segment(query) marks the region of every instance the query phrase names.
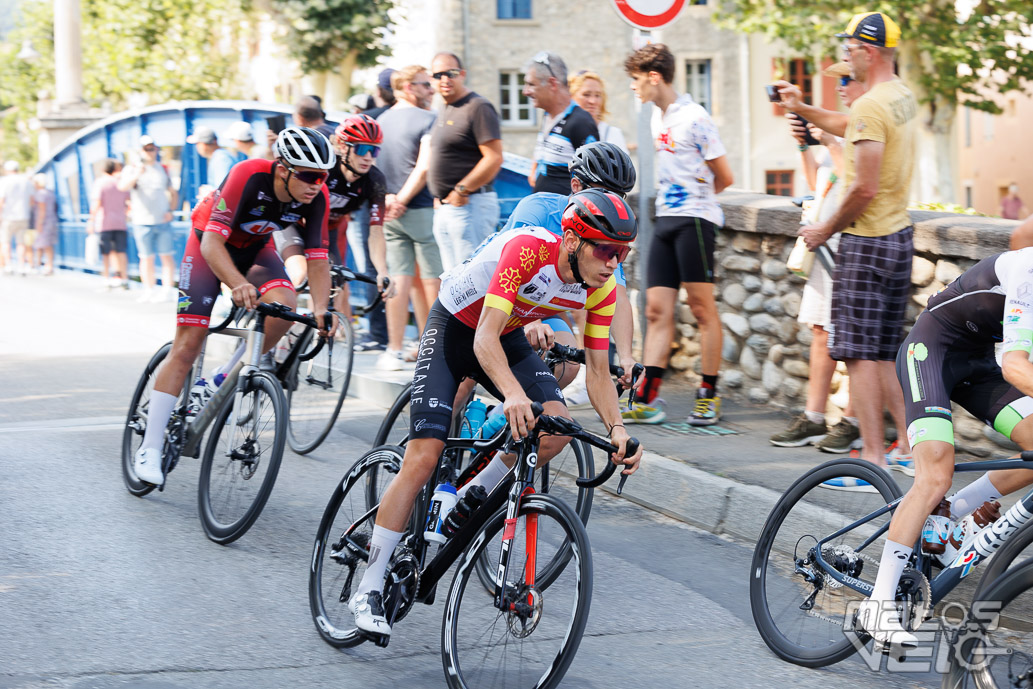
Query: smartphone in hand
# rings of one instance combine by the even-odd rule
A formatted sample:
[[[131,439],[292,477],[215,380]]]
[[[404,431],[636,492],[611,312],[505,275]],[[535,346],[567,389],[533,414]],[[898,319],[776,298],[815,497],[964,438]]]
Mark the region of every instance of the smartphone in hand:
[[[791,116],[797,119],[799,123],[804,127],[804,144],[808,146],[817,146],[821,145],[820,141],[814,137],[807,126],[810,123],[805,118],[795,113],[790,113]]]
[[[774,103],[781,103],[781,96],[777,88],[773,85],[766,85],[765,89],[769,100]]]

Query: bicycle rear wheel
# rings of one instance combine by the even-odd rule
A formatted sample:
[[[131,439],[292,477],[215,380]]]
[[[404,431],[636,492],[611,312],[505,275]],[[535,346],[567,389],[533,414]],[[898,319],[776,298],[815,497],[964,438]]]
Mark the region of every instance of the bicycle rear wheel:
[[[279,381],[262,372],[253,375],[246,381],[243,393],[227,397],[214,422],[206,445],[199,479],[198,502],[201,521],[206,534],[211,540],[224,545],[234,541],[247,532],[261,513],[274,485],[284,450],[287,423],[284,397]],[[234,399],[238,397],[236,419],[233,418]]]
[[[147,495],[157,487],[152,484],[144,482],[137,478],[134,469],[135,454],[142,443],[148,419],[149,404],[157,370],[168,354],[171,348],[171,342],[165,344],[152,356],[138,382],[132,397],[123,434],[121,453],[122,457],[122,474],[127,490],[133,495],[140,497]]]
[[[496,608],[493,597],[486,595],[478,584],[470,589],[478,563],[488,545],[502,540],[506,512],[500,511],[486,523],[462,558],[449,591],[442,626],[442,656],[447,684],[454,689],[474,687],[555,687],[562,680],[577,651],[587,623],[592,594],[593,574],[589,539],[581,521],[566,504],[550,495],[529,495],[522,499],[512,538],[503,610]],[[546,591],[539,579],[542,564],[550,561],[571,543],[572,560]]]
[[[1033,557],[1011,569],[991,584],[975,599],[965,621],[954,635],[950,656],[951,662],[942,682],[943,689],[960,689],[964,688],[991,689],[1033,686]]]
[[[289,410],[288,441],[292,450],[299,454],[308,454],[317,448],[329,434],[339,414],[348,390],[353,362],[352,328],[348,322],[341,322],[345,337],[344,342],[321,342],[312,328],[306,328],[300,335],[290,330],[285,337],[296,339],[292,346],[300,347],[303,354],[299,356],[284,377]]]
[[[318,632],[325,642],[339,648],[355,646],[367,639],[354,627],[353,617],[347,605],[366,568],[366,559],[358,554],[359,547],[368,550],[376,515],[375,508],[387,487],[400,470],[403,450],[395,446],[378,446],[368,452],[354,464],[335,489],[324,511],[317,534],[309,572],[309,600],[311,614]]]
[[[404,445],[408,438],[409,428],[409,404],[412,388],[411,382],[400,393],[385,416],[377,432],[374,442],[374,447],[385,444]]]
[[[814,560],[815,547],[819,541],[863,518],[901,496],[899,488],[885,471],[867,462],[856,460],[835,460],[813,469],[795,482],[774,507],[763,528],[753,556],[750,585],[751,608],[758,631],[771,650],[783,660],[809,667],[819,667],[843,660],[857,650],[845,631],[852,630],[852,610],[865,596],[837,582],[825,573]],[[874,582],[885,540],[885,532],[859,552],[865,540],[890,521],[892,512],[854,528],[822,546],[822,557],[838,570],[869,583]],[[868,482],[878,492],[843,492],[821,487],[823,482],[836,477],[849,477]],[[867,636],[859,638],[859,643],[867,643]]]

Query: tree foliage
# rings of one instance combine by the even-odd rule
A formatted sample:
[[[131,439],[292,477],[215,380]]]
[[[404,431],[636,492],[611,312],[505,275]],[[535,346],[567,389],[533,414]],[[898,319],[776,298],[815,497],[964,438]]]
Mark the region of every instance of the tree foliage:
[[[131,102],[138,105],[188,99],[229,98],[249,95],[241,93],[237,70],[241,37],[246,35],[249,8],[243,0],[92,0],[82,3],[82,54],[84,98],[89,106],[122,110]],[[8,107],[0,121],[0,155],[16,155],[23,161],[35,159],[35,137],[26,125],[35,115],[41,89],[54,96],[53,3],[49,0],[23,0],[17,25],[0,45],[0,109]],[[41,56],[31,63],[15,58],[26,38]]]
[[[1028,0],[974,0],[971,12],[967,15],[957,9],[955,0],[896,0],[861,6],[846,0],[726,0],[715,19],[721,26],[741,32],[762,34],[770,40],[781,39],[792,49],[806,55],[823,54],[838,56],[839,39],[833,39],[834,34],[843,31],[853,13],[864,11],[883,11],[901,26],[902,40],[900,48],[901,70],[916,89],[920,101],[935,108],[955,108],[959,102],[976,109],[998,114],[1001,108],[992,95],[1024,88],[1033,77],[1033,47]]]
[[[353,53],[357,64],[361,67],[375,65],[377,57],[385,53],[384,34],[390,22],[388,13],[395,5],[395,0],[274,0],[273,7],[283,18],[287,25],[285,44],[291,56],[299,61],[302,71],[308,73],[333,71]]]

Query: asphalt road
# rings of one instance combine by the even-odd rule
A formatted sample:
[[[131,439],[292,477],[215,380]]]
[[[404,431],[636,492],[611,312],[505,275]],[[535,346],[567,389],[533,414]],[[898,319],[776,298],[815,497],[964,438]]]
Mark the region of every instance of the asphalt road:
[[[323,644],[313,628],[307,604],[307,570],[312,541],[324,504],[346,467],[366,449],[383,410],[350,399],[328,443],[308,457],[287,453],[275,490],[261,518],[244,538],[225,548],[205,539],[196,515],[197,460],[185,459],[169,478],[166,490],[139,500],[124,491],[119,468],[120,425],[134,382],[150,354],[171,331],[172,305],[139,305],[128,294],[95,293],[97,281],[80,275],[51,278],[0,278],[0,451],[0,688],[146,689],[276,687],[445,687],[440,658],[441,605],[419,606],[398,627],[387,650],[367,645],[341,652]],[[940,678],[928,673],[872,671],[857,658],[817,671],[785,664],[768,651],[753,626],[746,582],[753,544],[720,539],[623,500],[598,493],[589,528],[595,567],[594,599],[586,637],[562,686],[578,689],[613,687],[938,687]]]

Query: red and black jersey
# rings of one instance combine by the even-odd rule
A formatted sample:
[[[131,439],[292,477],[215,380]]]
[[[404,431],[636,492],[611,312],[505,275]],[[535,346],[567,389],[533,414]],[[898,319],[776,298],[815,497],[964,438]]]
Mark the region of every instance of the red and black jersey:
[[[325,186],[310,204],[289,201],[281,203],[274,194],[274,161],[255,159],[242,162],[233,167],[219,188],[205,197],[192,214],[192,226],[196,232],[217,232],[226,237],[228,245],[239,248],[246,248],[268,241],[270,234],[293,224],[298,225],[303,238],[306,259],[328,259],[328,228],[330,197]]]
[[[330,224],[335,227],[343,216],[356,210],[368,201],[370,205],[370,225],[382,225],[386,190],[386,179],[384,173],[376,167],[371,167],[368,173],[349,183],[345,177],[340,156],[336,165],[330,171],[326,184],[330,200]]]

